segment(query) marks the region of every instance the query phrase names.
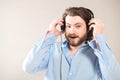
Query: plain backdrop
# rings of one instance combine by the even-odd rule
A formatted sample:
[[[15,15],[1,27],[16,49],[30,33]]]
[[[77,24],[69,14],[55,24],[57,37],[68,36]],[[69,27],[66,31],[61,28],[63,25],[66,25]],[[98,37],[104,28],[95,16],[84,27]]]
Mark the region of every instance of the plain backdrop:
[[[22,64],[27,54],[37,40],[43,36],[46,32],[51,21],[52,21],[57,18],[61,18],[62,15],[64,11],[67,7],[74,6],[81,6],[89,8],[94,12],[95,16],[96,17],[102,20],[102,21],[105,25],[105,28],[104,35],[109,44],[110,47],[112,48],[113,52],[120,63],[120,48],[119,50],[120,40],[120,0],[0,0],[0,80],[43,80],[44,78],[45,71],[41,72],[42,73],[37,73],[33,75],[26,73],[22,70]]]

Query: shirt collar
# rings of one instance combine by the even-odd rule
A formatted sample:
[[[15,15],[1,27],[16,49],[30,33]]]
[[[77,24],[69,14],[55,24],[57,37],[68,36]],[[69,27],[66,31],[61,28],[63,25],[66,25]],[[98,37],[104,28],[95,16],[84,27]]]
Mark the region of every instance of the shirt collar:
[[[67,47],[68,45],[68,41],[66,39],[64,42],[63,40],[62,47]],[[88,44],[82,44],[81,47],[89,46],[88,45]]]
[[[62,47],[67,47],[68,45],[68,41],[66,39],[64,42],[63,40]]]

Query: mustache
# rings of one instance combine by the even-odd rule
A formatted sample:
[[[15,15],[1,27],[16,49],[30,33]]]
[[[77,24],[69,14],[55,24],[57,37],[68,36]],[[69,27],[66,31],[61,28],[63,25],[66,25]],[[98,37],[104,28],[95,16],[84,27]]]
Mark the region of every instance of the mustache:
[[[69,34],[68,37],[75,38],[79,36],[75,34]]]

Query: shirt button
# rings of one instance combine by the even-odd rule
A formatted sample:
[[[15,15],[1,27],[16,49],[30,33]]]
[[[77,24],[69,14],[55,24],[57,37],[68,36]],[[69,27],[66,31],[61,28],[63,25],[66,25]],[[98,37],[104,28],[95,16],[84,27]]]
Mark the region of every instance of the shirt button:
[[[70,71],[69,75],[71,76],[72,74]]]
[[[43,65],[38,66],[41,68],[42,66]]]

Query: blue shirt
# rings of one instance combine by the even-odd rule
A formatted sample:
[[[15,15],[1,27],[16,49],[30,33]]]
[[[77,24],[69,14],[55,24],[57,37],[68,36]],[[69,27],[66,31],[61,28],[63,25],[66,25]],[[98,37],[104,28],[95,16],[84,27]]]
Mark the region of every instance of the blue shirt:
[[[37,41],[26,58],[23,64],[23,70],[29,73],[35,73],[46,69],[46,73],[45,80],[120,80],[120,65],[116,59],[103,36],[104,35],[98,35],[96,36],[99,46],[99,50],[95,41],[94,40],[86,42],[88,43],[86,44],[81,45],[79,49],[72,59],[70,57],[70,53],[68,47],[68,43],[66,39],[63,43],[59,42],[56,42],[57,37],[55,34],[51,34],[45,39],[43,38]]]

